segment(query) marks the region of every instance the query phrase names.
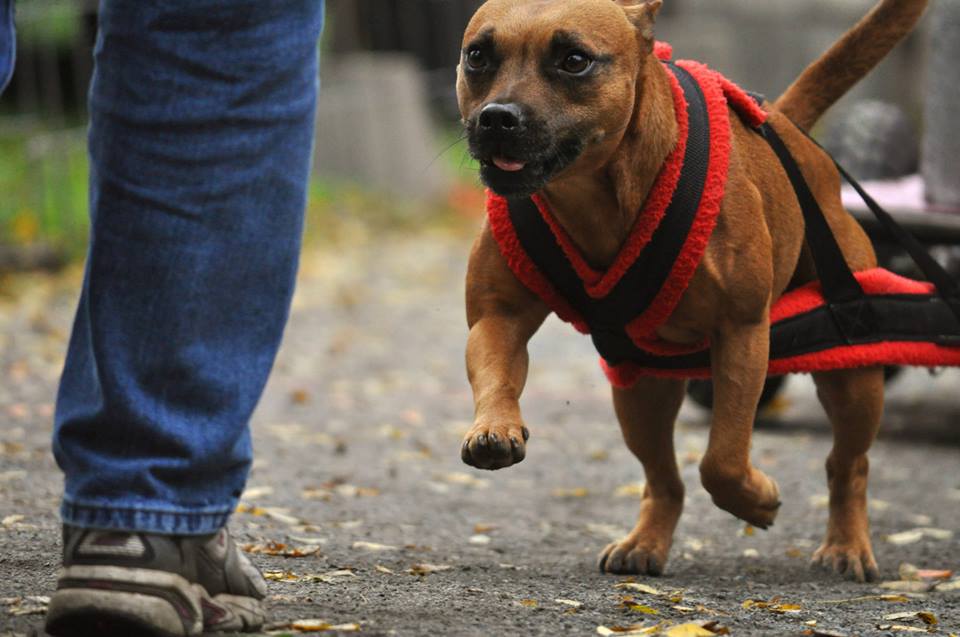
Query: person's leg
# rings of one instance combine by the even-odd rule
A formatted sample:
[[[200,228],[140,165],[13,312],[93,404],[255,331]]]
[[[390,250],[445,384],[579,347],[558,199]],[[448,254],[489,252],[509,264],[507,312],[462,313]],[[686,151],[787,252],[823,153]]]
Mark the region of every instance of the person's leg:
[[[66,478],[61,517],[68,529],[98,529],[168,535],[183,546],[184,536],[197,536],[215,552],[220,531],[239,499],[252,458],[248,422],[272,366],[289,309],[298,258],[316,100],[318,38],[322,22],[323,0],[102,0],[90,98],[91,240],[85,279],[57,401],[54,452]],[[107,555],[109,543],[124,544],[121,533],[87,537],[78,544],[90,555]]]
[[[90,95],[91,242],[86,275],[57,402],[54,451],[66,478],[62,515],[66,523],[79,526],[184,534],[212,533],[223,526],[240,496],[251,460],[248,421],[270,371],[286,320],[298,260],[315,106],[321,9],[318,0],[105,0],[101,8],[94,80]]]

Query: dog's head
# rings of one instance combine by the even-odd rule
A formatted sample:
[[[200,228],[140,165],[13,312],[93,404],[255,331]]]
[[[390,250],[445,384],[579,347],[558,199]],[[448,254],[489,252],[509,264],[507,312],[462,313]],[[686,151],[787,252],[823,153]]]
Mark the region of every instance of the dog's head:
[[[653,24],[662,0],[489,0],[475,13],[465,33],[458,73],[457,91],[460,110],[468,135],[470,154],[480,162],[482,181],[498,194],[513,197],[530,195],[564,172],[599,167],[612,155],[631,121],[636,107],[641,60],[653,50]]]

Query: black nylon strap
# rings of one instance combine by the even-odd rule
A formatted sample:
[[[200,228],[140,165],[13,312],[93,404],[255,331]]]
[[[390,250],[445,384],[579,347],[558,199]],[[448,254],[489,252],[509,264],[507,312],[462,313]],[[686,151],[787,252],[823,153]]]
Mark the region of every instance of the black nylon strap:
[[[941,296],[948,299],[960,318],[960,287],[951,275],[934,259],[914,236],[900,226],[891,215],[878,204],[866,191],[839,163],[835,162],[836,167],[840,173],[857,192],[871,211],[900,246],[904,248],[929,281],[934,284]]]
[[[648,308],[664,285],[680,253],[696,218],[706,181],[710,148],[710,130],[705,98],[696,80],[684,69],[671,65],[666,65],[677,77],[686,98],[689,130],[681,174],[672,199],[661,222],[648,243],[611,291],[604,298],[594,299],[587,294],[583,284],[534,202],[529,198],[508,200],[511,221],[523,249],[560,295],[588,324],[595,346],[607,361],[625,360],[639,351],[625,332],[625,326]]]
[[[769,124],[765,123],[756,129],[765,139],[777,155],[795,191],[804,218],[806,239],[814,260],[817,274],[822,286],[824,296],[829,303],[838,303],[852,300],[863,296],[864,292],[850,270],[818,203],[812,193],[797,163],[776,131]]]

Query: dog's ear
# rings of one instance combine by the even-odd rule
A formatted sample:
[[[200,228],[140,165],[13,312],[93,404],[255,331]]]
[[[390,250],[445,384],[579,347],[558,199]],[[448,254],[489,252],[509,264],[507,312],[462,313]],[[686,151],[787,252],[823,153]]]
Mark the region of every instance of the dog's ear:
[[[613,0],[622,7],[628,19],[635,27],[641,37],[645,40],[652,42],[654,35],[654,26],[657,15],[662,5],[662,0]]]

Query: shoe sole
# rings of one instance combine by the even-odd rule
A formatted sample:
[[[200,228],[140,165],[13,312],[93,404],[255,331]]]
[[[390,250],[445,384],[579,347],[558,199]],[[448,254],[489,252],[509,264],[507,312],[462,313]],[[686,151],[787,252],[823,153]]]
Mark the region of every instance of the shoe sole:
[[[196,637],[203,633],[203,599],[208,597],[204,589],[176,574],[162,571],[110,566],[71,566],[63,570],[58,581],[58,588],[51,599],[47,612],[46,631],[54,637],[130,637],[134,635],[146,637]]]

